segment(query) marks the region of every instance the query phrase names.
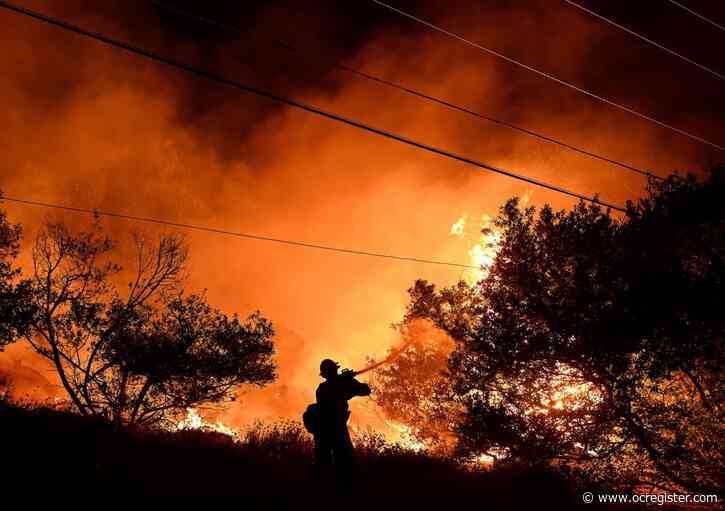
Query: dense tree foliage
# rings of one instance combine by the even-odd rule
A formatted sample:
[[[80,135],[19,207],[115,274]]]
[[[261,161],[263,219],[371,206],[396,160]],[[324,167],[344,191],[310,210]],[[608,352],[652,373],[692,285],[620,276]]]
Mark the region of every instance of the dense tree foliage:
[[[396,326],[401,335],[402,349],[397,357],[375,369],[370,380],[373,400],[384,410],[387,418],[405,425],[413,439],[424,444],[429,450],[449,454],[455,443],[455,426],[459,421],[462,408],[452,393],[451,382],[445,373],[449,354],[453,348],[453,342],[448,335],[425,320],[412,320]]]
[[[90,231],[75,233],[62,224],[48,224],[37,237],[33,252],[34,272],[30,282],[35,312],[26,339],[38,353],[52,362],[74,406],[81,414],[104,416],[118,422],[148,424],[172,419],[186,408],[204,402],[215,402],[232,397],[234,388],[244,383],[265,384],[274,379],[272,325],[257,312],[243,322],[236,317],[229,317],[209,306],[203,295],[185,294],[181,288],[186,272],[187,250],[181,238],[167,235],[153,244],[140,235],[135,236],[135,267],[127,290],[122,293],[116,286],[117,281],[128,275],[111,258],[114,245],[96,222]]]
[[[20,225],[10,223],[4,210],[0,210],[0,350],[15,340],[26,331],[31,314],[28,284],[19,280],[20,270],[15,264],[18,254],[22,231]],[[0,202],[3,195],[0,191]]]
[[[413,287],[406,321],[428,319],[455,339],[456,347],[449,357],[447,374],[454,398],[466,408],[455,428],[462,452],[487,453],[503,461],[560,463],[562,467],[625,486],[647,485],[713,493],[721,487],[725,440],[722,406],[723,338],[725,334],[725,200],[725,171],[719,167],[704,182],[673,176],[662,182],[650,181],[648,197],[628,206],[628,215],[618,219],[596,205],[580,204],[570,211],[522,208],[514,198],[503,206],[495,226],[502,232],[500,249],[487,277],[470,290],[461,286],[439,290],[422,280]]]

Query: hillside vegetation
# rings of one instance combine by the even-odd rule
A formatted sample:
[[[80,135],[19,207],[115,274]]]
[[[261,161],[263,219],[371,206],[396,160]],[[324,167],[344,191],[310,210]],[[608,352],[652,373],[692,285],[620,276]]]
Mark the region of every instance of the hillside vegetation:
[[[239,506],[250,508],[351,509],[391,509],[403,506],[407,509],[451,509],[455,506],[497,509],[571,508],[580,506],[580,491],[555,473],[542,470],[473,471],[462,467],[453,460],[428,456],[385,443],[379,437],[371,436],[358,440],[358,477],[353,488],[340,488],[331,473],[316,481],[311,475],[312,446],[310,437],[295,423],[260,425],[244,433],[238,443],[220,433],[189,430],[176,432],[121,428],[106,422],[48,408],[19,406],[3,402],[0,406],[0,419],[5,447],[4,464],[6,489],[32,496],[40,489],[58,497],[75,496],[124,497],[144,495],[224,495],[240,497]]]

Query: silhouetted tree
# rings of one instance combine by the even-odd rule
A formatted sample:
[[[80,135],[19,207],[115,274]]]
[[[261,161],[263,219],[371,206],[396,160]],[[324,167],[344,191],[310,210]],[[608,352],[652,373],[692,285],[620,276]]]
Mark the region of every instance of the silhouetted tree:
[[[31,316],[29,286],[27,282],[20,281],[20,269],[14,265],[19,249],[19,244],[22,234],[21,225],[10,223],[4,210],[0,210],[0,351],[8,344],[15,341],[20,336],[27,331],[27,327]],[[0,203],[3,195],[0,191]]]
[[[628,206],[626,218],[616,219],[596,205],[580,204],[570,211],[522,209],[516,199],[503,206],[496,223],[503,233],[500,249],[488,276],[471,291],[459,287],[439,290],[422,281],[415,283],[406,320],[427,318],[458,341],[448,363],[453,393],[466,407],[457,431],[463,452],[488,452],[503,459],[536,463],[552,461],[610,483],[684,489],[706,493],[718,492],[725,455],[722,402],[723,338],[725,334],[725,272],[725,171],[718,167],[703,182],[674,176],[663,182],[650,181],[648,197]]]
[[[124,273],[110,258],[114,243],[103,233],[97,220],[90,231],[74,234],[63,223],[48,224],[37,238],[33,252],[34,270],[33,285],[36,313],[27,340],[37,352],[52,362],[73,404],[81,414],[105,416],[118,422],[148,424],[173,419],[186,408],[205,402],[217,402],[231,397],[235,388],[244,383],[265,384],[274,380],[272,325],[257,312],[243,322],[211,308],[201,294],[184,295],[182,288],[188,251],[179,236],[164,236],[154,245],[140,235],[135,235],[135,271],[125,293],[119,292],[114,284]]]

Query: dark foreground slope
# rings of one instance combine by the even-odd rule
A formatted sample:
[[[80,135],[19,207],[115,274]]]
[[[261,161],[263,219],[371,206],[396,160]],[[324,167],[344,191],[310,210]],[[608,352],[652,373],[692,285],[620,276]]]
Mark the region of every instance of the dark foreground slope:
[[[29,409],[0,403],[0,423],[2,430],[2,461],[4,494],[19,492],[29,497],[50,496],[64,500],[81,501],[95,496],[105,498],[124,498],[142,495],[235,495],[237,505],[247,509],[413,509],[566,509],[578,507],[597,509],[595,505],[581,505],[581,494],[558,475],[544,471],[471,472],[451,462],[380,445],[371,439],[358,449],[358,479],[351,489],[338,488],[331,476],[315,482],[310,476],[311,445],[308,436],[293,424],[259,427],[236,444],[222,434],[195,431],[167,432],[146,432],[115,428],[104,422],[41,408]]]

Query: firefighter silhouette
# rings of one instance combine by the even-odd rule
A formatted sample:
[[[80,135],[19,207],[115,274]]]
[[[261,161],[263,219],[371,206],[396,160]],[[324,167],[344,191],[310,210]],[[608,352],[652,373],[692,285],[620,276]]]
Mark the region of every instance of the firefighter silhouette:
[[[350,415],[348,400],[356,396],[366,396],[370,394],[370,386],[355,379],[355,373],[349,369],[338,373],[339,366],[334,360],[326,359],[320,363],[320,374],[325,380],[318,387],[316,391],[316,403],[309,406],[303,417],[305,425],[314,437],[315,454],[316,458],[314,468],[318,476],[323,470],[333,464],[340,480],[347,483],[351,482],[353,466],[353,447],[350,437],[347,424]]]

